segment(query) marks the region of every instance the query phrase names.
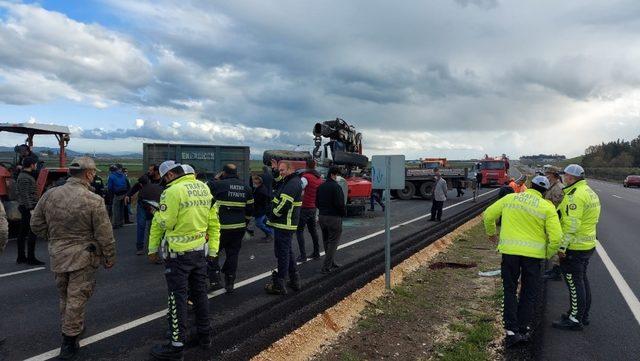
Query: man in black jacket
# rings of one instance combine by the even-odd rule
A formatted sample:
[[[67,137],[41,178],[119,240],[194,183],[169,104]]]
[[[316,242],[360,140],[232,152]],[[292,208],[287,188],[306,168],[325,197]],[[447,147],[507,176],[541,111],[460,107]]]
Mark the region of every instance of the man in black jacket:
[[[130,204],[132,196],[138,195],[136,213],[137,232],[136,235],[137,239],[136,246],[137,250],[136,255],[145,255],[144,246],[148,241],[150,228],[153,217],[152,208],[143,201],[152,201],[158,203],[160,202],[160,197],[164,188],[160,185],[161,179],[158,166],[154,164],[149,166],[147,173],[139,177],[138,181],[130,190],[125,198],[125,204]]]
[[[284,279],[288,274],[290,282],[287,285],[295,291],[299,291],[301,287],[299,275],[297,271],[295,259],[292,248],[292,236],[296,232],[299,221],[300,209],[302,202],[302,183],[298,174],[295,173],[291,164],[287,162],[281,162],[278,167],[279,171],[279,175],[282,179],[275,193],[272,202],[272,207],[269,213],[267,224],[274,229],[274,247],[278,265],[277,270],[272,276],[272,282],[266,285],[265,289],[267,293],[277,295],[286,295],[287,291],[285,286]]]
[[[267,213],[271,199],[271,192],[264,183],[262,177],[255,174],[252,178],[254,191],[253,190],[254,204],[254,211],[253,215],[255,220],[256,227],[263,231],[266,235],[260,240],[263,242],[268,242],[273,240],[273,230],[267,224]]]
[[[35,256],[36,235],[32,232],[30,227],[31,213],[38,203],[37,186],[35,178],[36,160],[30,157],[25,157],[22,162],[22,170],[19,175],[16,182],[16,188],[21,218],[20,231],[17,242],[18,248],[17,264],[24,263],[30,265],[44,265],[44,262],[39,261]],[[25,241],[27,241],[27,255],[25,258]]]
[[[225,253],[225,261],[221,271],[219,266],[218,259],[208,260],[209,276],[212,288],[218,288],[220,284],[220,271],[225,274],[225,289],[228,294],[233,293],[239,254],[247,225],[253,214],[254,199],[250,187],[238,178],[236,164],[228,164],[223,167],[223,171],[219,180],[208,183],[213,199],[213,205],[218,208],[218,212],[220,223],[220,247]]]
[[[317,189],[316,205],[319,210],[319,220],[325,252],[325,258],[321,272],[327,274],[340,267],[334,261],[334,257],[339,243],[342,231],[342,217],[346,216],[345,198],[342,189],[336,180],[340,173],[339,167],[331,167],[327,176],[327,180]]]

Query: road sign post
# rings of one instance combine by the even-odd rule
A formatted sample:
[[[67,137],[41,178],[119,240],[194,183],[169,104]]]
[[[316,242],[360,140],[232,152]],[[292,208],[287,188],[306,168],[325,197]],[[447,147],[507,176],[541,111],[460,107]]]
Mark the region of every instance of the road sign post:
[[[374,189],[384,189],[385,213],[385,284],[387,289],[391,288],[390,276],[391,260],[391,252],[390,247],[391,243],[390,220],[390,209],[391,205],[390,198],[390,189],[404,189],[405,185],[405,159],[404,155],[396,155],[378,156],[374,155],[372,158],[372,180]]]

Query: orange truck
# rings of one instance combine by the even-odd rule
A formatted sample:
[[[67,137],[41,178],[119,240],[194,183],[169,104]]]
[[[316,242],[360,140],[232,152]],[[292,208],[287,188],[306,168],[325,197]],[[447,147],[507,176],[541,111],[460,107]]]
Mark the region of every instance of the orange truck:
[[[481,172],[482,176],[482,186],[502,186],[509,176],[509,167],[510,167],[508,158],[504,155],[497,157],[490,157],[486,156],[477,163],[477,171]]]

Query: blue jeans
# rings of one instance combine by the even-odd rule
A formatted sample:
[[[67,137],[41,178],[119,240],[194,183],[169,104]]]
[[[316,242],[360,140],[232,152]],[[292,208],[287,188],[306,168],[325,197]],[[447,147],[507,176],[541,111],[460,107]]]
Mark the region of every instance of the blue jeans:
[[[296,273],[296,263],[292,248],[292,240],[294,231],[288,231],[277,229],[274,229],[274,249],[277,260],[278,267],[277,268],[277,277],[284,280],[288,275],[290,276]]]
[[[148,239],[151,221],[148,218],[147,211],[138,203],[136,211],[136,230],[137,232],[136,247],[138,251],[144,250],[144,246]]]
[[[270,235],[273,236],[274,232],[272,228],[268,227],[266,223],[267,219],[266,215],[262,215],[262,216],[255,217],[255,223],[258,228],[264,232],[266,236]]]

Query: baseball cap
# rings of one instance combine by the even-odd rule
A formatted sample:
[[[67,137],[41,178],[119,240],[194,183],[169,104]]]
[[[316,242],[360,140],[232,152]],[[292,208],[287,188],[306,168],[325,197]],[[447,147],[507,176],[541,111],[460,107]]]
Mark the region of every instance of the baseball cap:
[[[585,172],[583,167],[577,164],[570,164],[564,169],[564,173],[567,174],[577,177],[584,177],[584,172]]]
[[[547,177],[541,176],[537,176],[533,178],[531,182],[533,184],[535,184],[548,190],[550,187],[550,183]]]
[[[96,166],[95,161],[90,157],[75,157],[71,162],[69,166],[69,169],[80,170],[87,170],[85,169],[100,171]]]
[[[182,164],[181,166],[186,174],[195,174],[195,171],[193,167],[187,164]]]
[[[544,173],[549,173],[559,175],[561,171],[560,168],[550,165],[549,166],[545,166],[544,171]]]
[[[173,160],[168,160],[160,164],[159,169],[160,176],[163,177],[171,170],[180,166],[180,163],[177,163]]]

